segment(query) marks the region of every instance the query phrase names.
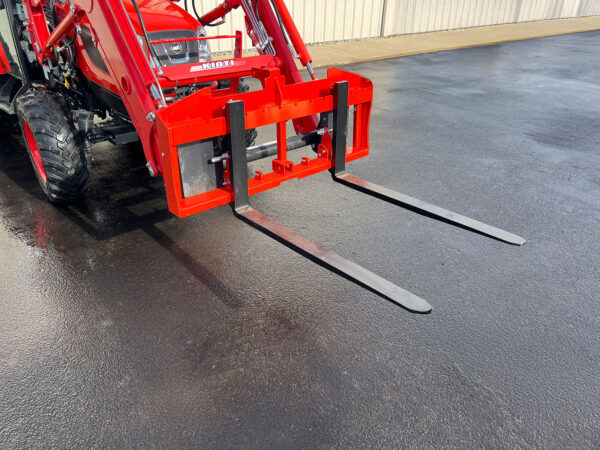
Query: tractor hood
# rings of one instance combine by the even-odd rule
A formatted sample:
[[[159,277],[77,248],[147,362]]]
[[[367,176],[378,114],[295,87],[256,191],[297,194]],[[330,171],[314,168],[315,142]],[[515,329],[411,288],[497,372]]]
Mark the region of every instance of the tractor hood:
[[[191,30],[195,32],[200,24],[196,19],[182,8],[178,6],[169,0],[138,0],[138,5],[140,9],[146,28],[149,33],[162,31],[179,30]],[[142,28],[136,11],[131,0],[124,0],[124,4],[137,34],[142,34]]]

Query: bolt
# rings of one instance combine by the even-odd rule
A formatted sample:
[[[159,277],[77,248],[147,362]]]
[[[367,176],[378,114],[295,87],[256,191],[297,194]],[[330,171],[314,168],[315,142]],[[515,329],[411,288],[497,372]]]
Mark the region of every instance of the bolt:
[[[149,161],[146,165],[146,166],[148,169],[150,176],[154,177],[155,175],[154,169],[153,168],[150,162]]]
[[[155,122],[156,120],[156,116],[154,112],[150,112],[146,117],[147,120],[151,122]]]

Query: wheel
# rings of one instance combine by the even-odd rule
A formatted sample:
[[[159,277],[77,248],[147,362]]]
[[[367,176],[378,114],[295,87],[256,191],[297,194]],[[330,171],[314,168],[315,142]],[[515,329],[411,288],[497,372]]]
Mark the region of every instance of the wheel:
[[[67,202],[80,198],[88,186],[89,174],[86,158],[84,153],[78,142],[75,130],[69,118],[68,113],[59,95],[45,90],[35,88],[28,91],[16,100],[17,112],[24,140],[38,180],[44,192],[51,202]]]

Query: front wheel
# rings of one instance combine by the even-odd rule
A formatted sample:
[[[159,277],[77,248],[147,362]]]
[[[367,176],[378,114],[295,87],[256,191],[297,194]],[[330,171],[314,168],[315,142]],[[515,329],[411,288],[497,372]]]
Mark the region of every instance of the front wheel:
[[[89,178],[89,172],[85,155],[77,140],[75,130],[68,116],[66,109],[59,95],[42,89],[33,88],[28,91],[16,100],[17,114],[26,146],[38,180],[45,194],[51,202],[67,202],[80,198],[88,186]]]

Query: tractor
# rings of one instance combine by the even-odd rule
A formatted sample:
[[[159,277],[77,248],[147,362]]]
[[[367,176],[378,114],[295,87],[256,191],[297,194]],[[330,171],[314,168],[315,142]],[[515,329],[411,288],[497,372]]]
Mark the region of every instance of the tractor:
[[[198,13],[196,5],[168,0],[0,0],[0,109],[6,116],[2,123],[18,122],[33,169],[44,193],[51,202],[70,202],[86,195],[95,144],[107,141],[118,146],[138,142],[151,177],[163,177],[169,211],[181,218],[231,203],[234,215],[301,254],[411,312],[427,313],[432,310],[428,302],[342,257],[251,208],[249,197],[287,182],[329,170],[334,181],[380,199],[514,245],[523,245],[524,238],[350,175],[345,164],[369,155],[369,129],[374,87],[367,78],[331,67],[324,78],[316,77],[310,54],[283,0],[226,0],[207,13]],[[226,35],[211,33],[235,10],[244,12],[245,30]],[[277,140],[255,146],[256,128],[274,124]],[[232,55],[220,59],[211,52],[211,43],[218,39],[231,41]],[[270,157],[272,171],[248,173],[248,163]],[[299,162],[291,162],[287,153],[304,147],[313,150]],[[244,31],[252,44],[252,52],[244,52]],[[249,90],[249,77],[258,88]],[[289,137],[287,123],[294,125]]]

